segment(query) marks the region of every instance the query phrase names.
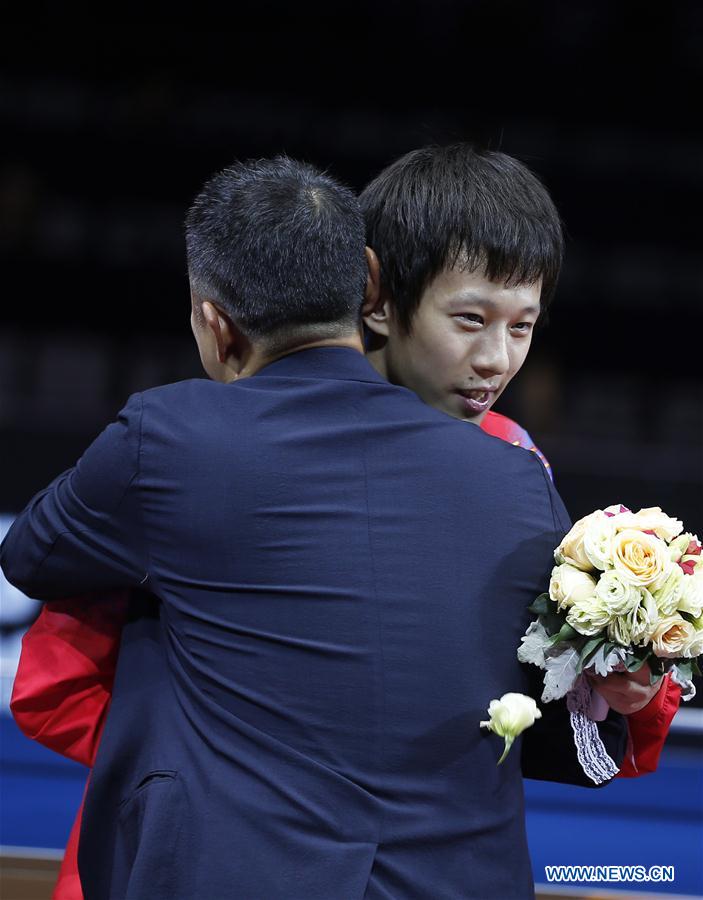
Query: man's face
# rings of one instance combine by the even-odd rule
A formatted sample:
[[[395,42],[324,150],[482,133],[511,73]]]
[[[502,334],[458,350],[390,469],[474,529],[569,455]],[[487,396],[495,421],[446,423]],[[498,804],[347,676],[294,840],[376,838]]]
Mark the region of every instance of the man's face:
[[[386,373],[390,381],[413,390],[426,403],[454,417],[480,424],[485,415],[523,364],[531,343],[533,329],[538,317],[541,282],[509,288],[501,283],[492,282],[478,272],[451,269],[441,273],[426,287],[412,322],[411,335],[406,335],[399,326],[390,305],[388,340],[384,350]]]

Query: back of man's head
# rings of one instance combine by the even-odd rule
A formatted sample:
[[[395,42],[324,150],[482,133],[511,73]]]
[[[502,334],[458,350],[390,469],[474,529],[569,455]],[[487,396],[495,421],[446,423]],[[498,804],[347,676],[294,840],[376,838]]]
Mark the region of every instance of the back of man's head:
[[[400,326],[409,332],[424,289],[443,270],[458,265],[472,270],[482,269],[488,279],[514,286],[533,283],[542,278],[541,305],[543,312],[553,297],[563,257],[563,237],[559,215],[545,187],[525,165],[504,153],[478,150],[466,142],[447,146],[432,146],[412,151],[389,165],[361,193],[360,200],[366,223],[367,244],[379,255],[382,286],[392,299]]]
[[[213,176],[197,196],[186,216],[186,247],[191,288],[200,298],[210,300],[223,309],[251,341],[263,342],[305,334],[332,336],[358,326],[367,274],[363,217],[356,197],[351,191],[312,166],[282,156],[278,158],[238,162]]]

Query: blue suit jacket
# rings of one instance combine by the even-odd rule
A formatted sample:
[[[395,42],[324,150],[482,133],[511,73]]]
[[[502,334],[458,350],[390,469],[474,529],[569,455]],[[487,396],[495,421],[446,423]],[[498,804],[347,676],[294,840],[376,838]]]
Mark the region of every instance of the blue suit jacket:
[[[6,577],[31,596],[44,599],[124,586],[146,589],[159,600],[136,600],[134,621],[125,629],[113,701],[89,791],[81,836],[80,871],[87,900],[181,898],[264,900],[360,900],[530,897],[532,880],[525,835],[520,760],[517,746],[498,768],[503,741],[479,728],[490,700],[508,691],[529,692],[529,674],[516,660],[516,647],[530,617],[525,608],[546,585],[554,549],[569,522],[539,459],[423,405],[411,391],[384,382],[360,354],[340,347],[302,351],[272,363],[251,378],[226,385],[196,379],[137,394],[76,465],[35,498],[11,529],[0,551]],[[576,764],[568,732],[559,746],[547,735],[536,758]],[[624,727],[615,717],[603,726],[615,754],[623,752]]]

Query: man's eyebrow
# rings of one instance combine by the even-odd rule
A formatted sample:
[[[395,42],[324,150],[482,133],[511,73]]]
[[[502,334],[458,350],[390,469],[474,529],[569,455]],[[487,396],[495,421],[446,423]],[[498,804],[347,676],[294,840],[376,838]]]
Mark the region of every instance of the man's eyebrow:
[[[493,310],[497,305],[495,301],[479,293],[468,291],[453,296],[450,300],[449,303],[452,308],[461,306],[463,304],[468,303]],[[540,311],[539,306],[532,304],[528,304],[520,310],[520,314],[523,315],[529,314],[538,315]]]

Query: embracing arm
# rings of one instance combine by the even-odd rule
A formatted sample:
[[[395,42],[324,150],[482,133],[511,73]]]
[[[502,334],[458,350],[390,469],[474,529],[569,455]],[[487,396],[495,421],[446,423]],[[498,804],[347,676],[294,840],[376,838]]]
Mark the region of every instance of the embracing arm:
[[[142,412],[141,395],[134,395],[120,414],[117,421],[104,430],[87,450],[76,466],[61,475],[35,497],[14,522],[0,548],[0,563],[7,579],[30,597],[47,600],[78,596],[88,591],[138,586],[146,580],[148,566],[137,494]]]

